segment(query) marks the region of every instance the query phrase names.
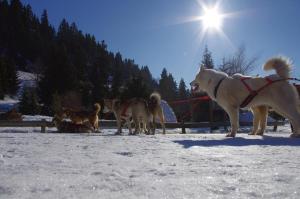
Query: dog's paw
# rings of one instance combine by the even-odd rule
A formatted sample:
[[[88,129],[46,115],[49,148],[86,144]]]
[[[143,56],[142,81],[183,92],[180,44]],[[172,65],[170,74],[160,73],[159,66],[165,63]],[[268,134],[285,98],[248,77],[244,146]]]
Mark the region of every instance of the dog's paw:
[[[227,137],[231,137],[234,138],[235,136],[235,134],[233,133],[229,133],[225,136]]]
[[[259,132],[255,135],[263,136],[264,134],[264,132]]]

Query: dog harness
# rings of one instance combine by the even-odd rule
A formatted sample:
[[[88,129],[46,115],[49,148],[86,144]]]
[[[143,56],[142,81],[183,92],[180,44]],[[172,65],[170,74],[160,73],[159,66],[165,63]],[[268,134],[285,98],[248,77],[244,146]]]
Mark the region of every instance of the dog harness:
[[[125,104],[125,105],[121,113],[121,116],[124,117],[128,117],[127,112],[128,109],[131,103],[131,102],[126,101]]]
[[[217,93],[220,86],[222,82],[226,77],[224,77],[220,80],[219,81],[214,89],[214,96],[216,100],[217,97]]]
[[[243,102],[241,103],[240,108],[243,108],[247,106],[258,94],[261,91],[272,84],[276,82],[288,80],[297,80],[296,78],[292,78],[282,79],[273,80],[267,77],[263,78],[266,80],[266,84],[259,88],[260,89],[254,90],[248,85],[246,81],[247,79],[251,79],[251,77],[243,77],[240,79],[243,84],[249,92],[249,95],[245,98]]]
[[[245,108],[258,94],[260,92],[267,87],[274,83],[281,81],[291,80],[296,81],[300,81],[300,79],[295,78],[291,78],[281,79],[273,80],[267,77],[263,78],[266,80],[266,84],[259,88],[260,89],[254,90],[247,84],[246,80],[251,79],[251,77],[242,77],[240,79],[243,84],[249,92],[249,94],[243,101],[240,106],[240,108]],[[214,89],[214,97],[217,98],[217,93],[220,86],[222,82],[225,78],[225,77],[220,80],[219,81]]]

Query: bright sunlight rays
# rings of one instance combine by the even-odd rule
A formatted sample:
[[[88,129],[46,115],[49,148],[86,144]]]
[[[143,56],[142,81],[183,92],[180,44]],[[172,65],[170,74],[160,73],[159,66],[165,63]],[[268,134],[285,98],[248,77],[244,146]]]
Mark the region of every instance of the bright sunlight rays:
[[[232,17],[237,14],[235,13],[226,13],[222,12],[221,5],[221,0],[217,1],[216,1],[214,5],[208,5],[203,3],[203,1],[197,0],[198,4],[200,5],[199,16],[194,17],[189,21],[197,21],[201,22],[200,31],[197,40],[201,43],[207,34],[212,33],[216,33],[225,41],[232,47],[232,43],[225,33],[224,34],[223,28],[225,25],[225,20],[230,17]]]
[[[204,12],[204,15],[199,18],[202,21],[203,27],[205,30],[210,29],[220,30],[222,26],[223,17],[221,13],[219,12],[218,7],[208,8],[204,6],[203,8]]]
[[[198,22],[199,24],[199,31],[197,37],[197,42],[198,42],[202,43],[203,39],[209,34],[217,33],[222,39],[228,43],[230,47],[234,46],[223,30],[224,26],[226,25],[225,23],[227,19],[239,15],[239,12],[226,12],[226,13],[222,11],[221,2],[223,1],[219,0],[216,0],[215,4],[206,4],[201,0],[194,0],[198,3],[199,7],[199,15],[187,17],[185,17],[174,24],[180,24],[192,22]]]

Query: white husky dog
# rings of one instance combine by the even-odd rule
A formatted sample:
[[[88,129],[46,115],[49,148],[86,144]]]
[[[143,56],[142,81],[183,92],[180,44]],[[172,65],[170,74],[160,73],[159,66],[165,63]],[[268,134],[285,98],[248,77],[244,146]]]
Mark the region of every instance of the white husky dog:
[[[239,127],[239,108],[252,108],[260,106],[271,106],[274,110],[290,120],[294,128],[294,131],[291,135],[291,137],[300,137],[300,122],[299,97],[295,88],[295,87],[288,82],[291,63],[288,58],[276,57],[267,61],[264,65],[264,70],[268,70],[275,69],[276,74],[265,77],[247,77],[240,74],[237,74],[230,77],[226,74],[212,69],[207,69],[202,65],[199,72],[191,83],[192,88],[195,92],[204,91],[223,108],[228,113],[231,124],[231,132],[227,134],[227,137],[235,137],[236,134]]]

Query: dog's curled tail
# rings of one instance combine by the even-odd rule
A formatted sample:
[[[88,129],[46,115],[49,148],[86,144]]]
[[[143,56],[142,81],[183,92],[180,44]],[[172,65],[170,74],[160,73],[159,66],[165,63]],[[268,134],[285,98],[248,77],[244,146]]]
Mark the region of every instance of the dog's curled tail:
[[[99,103],[95,103],[94,106],[94,110],[97,115],[100,111],[101,109],[101,107]]]
[[[283,78],[289,78],[290,76],[290,72],[292,64],[291,60],[285,57],[275,57],[270,59],[265,63],[263,68],[265,71],[274,69],[279,76]]]
[[[150,96],[149,101],[151,102],[149,102],[152,106],[156,105],[160,105],[161,101],[161,95],[157,92],[153,92]]]

